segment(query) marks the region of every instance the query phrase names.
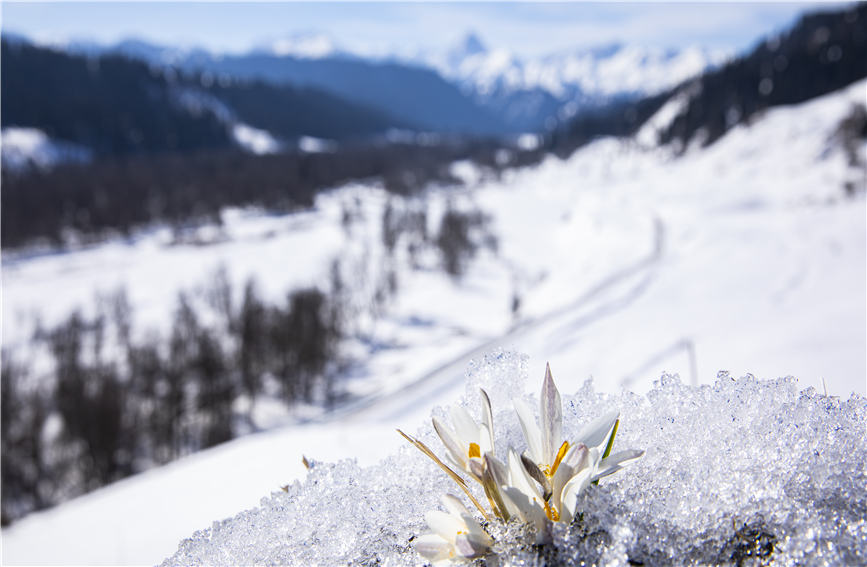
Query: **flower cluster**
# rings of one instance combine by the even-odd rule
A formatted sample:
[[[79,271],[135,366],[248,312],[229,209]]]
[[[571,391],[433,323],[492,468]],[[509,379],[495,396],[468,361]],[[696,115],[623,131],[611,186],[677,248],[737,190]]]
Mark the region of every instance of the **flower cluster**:
[[[515,400],[515,408],[528,448],[520,454],[510,447],[504,459],[496,455],[493,434],[493,416],[489,396],[481,389],[482,421],[478,424],[463,407],[454,406],[449,409],[451,426],[434,416],[433,425],[446,450],[445,462],[423,443],[399,430],[400,434],[427,455],[455,481],[485,520],[491,521],[491,515],[505,522],[515,518],[535,527],[536,543],[545,543],[549,536],[548,522],[571,522],[578,512],[577,505],[579,495],[592,483],[619,470],[644,454],[639,449],[611,453],[619,422],[619,413],[615,411],[604,415],[584,427],[573,442],[562,439],[562,402],[550,371],[547,366],[541,393],[539,413],[541,424],[537,424],[529,407],[521,400]],[[471,559],[486,555],[494,542],[491,537],[457,497],[445,494],[442,502],[448,512],[432,511],[425,516],[432,533],[421,536],[414,541],[415,549],[428,560]],[[488,510],[474,497],[464,476],[480,484],[488,501]]]

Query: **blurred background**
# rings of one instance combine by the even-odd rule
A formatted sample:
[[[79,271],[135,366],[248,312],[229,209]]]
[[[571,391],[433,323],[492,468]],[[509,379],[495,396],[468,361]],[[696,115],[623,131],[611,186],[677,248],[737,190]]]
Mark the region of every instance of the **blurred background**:
[[[693,386],[750,374],[762,379],[797,377],[800,386],[844,399],[867,390],[865,199],[867,136],[867,4],[848,4],[194,3],[3,3],[0,57],[2,144],[2,516],[5,563],[155,563],[173,552],[180,538],[247,507],[304,472],[300,458],[376,460],[401,444],[393,429],[421,426],[434,405],[451,402],[464,391],[464,373],[479,361],[523,352],[532,391],[549,360],[561,391],[573,392],[590,380],[597,391],[645,393],[665,373]]]

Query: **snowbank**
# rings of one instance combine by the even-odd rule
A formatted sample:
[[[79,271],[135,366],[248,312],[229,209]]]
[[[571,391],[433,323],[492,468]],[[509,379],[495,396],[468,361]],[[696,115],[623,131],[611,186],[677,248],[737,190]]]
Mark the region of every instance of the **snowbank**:
[[[811,388],[801,391],[793,378],[763,381],[747,376],[736,380],[722,373],[713,385],[688,386],[665,374],[645,397],[628,392],[617,395],[598,394],[589,382],[571,396],[563,395],[564,438],[574,438],[582,425],[610,408],[622,411],[616,448],[645,448],[647,454],[637,463],[590,488],[579,498],[584,518],[567,526],[553,525],[553,543],[538,547],[520,523],[486,526],[496,540],[494,550],[506,564],[573,564],[579,561],[607,564],[737,563],[755,556],[781,564],[864,564],[867,553],[867,399],[854,393],[847,401],[822,395]],[[437,508],[441,494],[459,492],[440,469],[409,445],[376,465],[363,468],[350,459],[331,464],[315,463],[306,477],[262,500],[261,505],[192,535],[164,565],[237,564],[366,564],[413,565],[421,562],[410,541],[426,530],[423,513]],[[478,386],[491,392],[498,455],[509,446],[524,450],[523,438],[510,401],[523,393],[528,360],[519,354],[499,353],[470,368],[466,393],[460,402],[479,420]],[[430,425],[423,425],[417,435],[436,452],[444,453]],[[553,368],[555,378],[569,370]]]

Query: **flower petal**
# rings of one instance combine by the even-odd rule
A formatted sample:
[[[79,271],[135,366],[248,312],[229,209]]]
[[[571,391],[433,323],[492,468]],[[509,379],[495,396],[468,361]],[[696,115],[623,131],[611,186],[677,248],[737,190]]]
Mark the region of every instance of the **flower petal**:
[[[441,561],[450,557],[454,547],[448,542],[436,534],[423,534],[412,541],[413,546],[417,552],[431,562]]]
[[[570,521],[575,515],[578,496],[589,486],[591,479],[592,468],[584,468],[567,483],[564,487],[561,496],[561,519],[565,521]]]
[[[578,444],[571,446],[569,450],[563,459],[560,466],[566,466],[574,470],[573,471],[581,469],[587,465],[586,461],[589,457],[589,451],[586,445],[582,443],[578,443]]]
[[[479,426],[479,438],[480,452],[482,456],[486,453],[490,453],[493,454],[493,445],[492,436],[489,432],[488,427],[485,423]]]
[[[554,458],[562,443],[562,407],[561,398],[550,371],[551,366],[547,365],[540,398],[540,410],[542,445],[542,450],[545,458],[544,463],[549,465],[553,463]]]
[[[441,499],[441,501],[450,514],[457,516],[465,515],[470,516],[470,512],[458,498],[450,494],[445,494]]]
[[[621,470],[625,466],[634,462],[645,454],[643,450],[624,450],[610,455],[606,458],[601,460],[598,465],[596,474],[594,476],[593,481]]]
[[[437,417],[433,417],[432,420],[434,428],[448,452],[460,469],[465,470],[467,467],[467,448],[468,442],[462,443],[453,429],[446,425]]]
[[[493,419],[491,404],[489,397],[486,391],[480,388],[482,403],[482,419],[483,423],[487,428],[490,444],[490,452],[494,454]]]
[[[478,444],[479,431],[476,423],[464,407],[456,405],[454,405],[449,408],[450,415],[455,431],[460,439],[464,441],[463,445],[469,445],[470,441]]]
[[[493,541],[478,522],[469,514],[464,514],[460,516],[465,525],[466,529],[465,531],[477,540],[477,541],[485,542],[487,546],[493,543]]]
[[[551,490],[551,483],[545,474],[528,455],[526,451],[521,454],[521,463],[528,475],[542,487],[543,496],[546,500]]]
[[[520,490],[512,486],[506,486],[502,488],[504,500],[508,500],[514,508],[515,514],[525,522],[535,526],[536,534],[536,543],[543,543],[547,538],[547,532],[546,527],[547,517],[543,507],[539,502],[532,500]]]
[[[568,482],[582,469],[589,466],[589,452],[586,446],[582,444],[570,447],[570,448],[557,470],[552,481],[552,494],[551,503],[557,510],[561,510],[562,506],[561,496],[563,489]]]
[[[482,459],[477,458],[473,458],[468,461],[468,472],[480,482],[483,482],[484,468],[484,464]]]
[[[508,483],[508,471],[506,465],[501,461],[489,453],[484,455],[484,459],[486,464],[486,468],[490,471],[495,482],[500,486]]]
[[[542,434],[528,406],[520,399],[514,399],[514,405],[515,409],[532,457],[538,464],[546,464],[542,444]]]
[[[453,545],[458,532],[466,530],[466,526],[459,516],[454,516],[445,512],[436,510],[425,513],[425,519],[431,530]]]
[[[508,467],[510,480],[509,485],[517,489],[526,495],[530,499],[536,501],[540,507],[543,505],[544,500],[540,491],[536,484],[529,475],[514,450],[510,450],[508,455],[509,463]]]
[[[505,483],[506,475],[494,467],[503,467],[489,452],[483,457],[485,465],[483,468],[481,476],[481,482],[487,497],[494,513],[504,521],[508,521],[511,515],[501,496],[500,486]]]
[[[578,436],[578,441],[582,442],[589,448],[598,448],[602,449],[607,444],[609,436],[619,416],[619,411],[615,410],[605,414],[587,425],[582,429]]]
[[[484,555],[489,551],[491,543],[487,542],[483,539],[477,537],[472,534],[464,533],[457,536],[455,544],[455,549],[460,556],[470,559],[480,557]]]
[[[524,522],[533,523],[547,519],[542,505],[537,501],[529,497],[524,492],[513,486],[503,486],[502,491],[514,506],[516,511],[516,515],[521,518]]]

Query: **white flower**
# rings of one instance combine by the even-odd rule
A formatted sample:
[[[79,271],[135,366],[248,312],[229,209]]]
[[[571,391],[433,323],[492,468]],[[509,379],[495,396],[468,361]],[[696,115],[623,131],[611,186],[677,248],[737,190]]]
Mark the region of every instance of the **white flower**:
[[[539,413],[541,424],[537,424],[530,409],[520,400],[515,400],[515,409],[529,449],[520,455],[510,448],[505,464],[494,456],[493,421],[489,398],[485,390],[480,390],[482,401],[482,423],[477,423],[463,407],[455,406],[448,409],[453,427],[434,416],[433,427],[447,449],[446,459],[458,471],[462,471],[482,485],[494,516],[507,522],[513,516],[535,527],[536,543],[544,543],[551,536],[548,521],[571,522],[577,513],[578,497],[592,483],[621,469],[643,455],[644,451],[630,450],[610,454],[619,423],[619,411],[609,412],[584,427],[573,444],[562,439],[562,402],[548,365],[542,387]],[[426,519],[433,532],[416,538],[414,545],[421,555],[433,561],[477,558],[489,552],[492,540],[456,497],[445,495],[442,502],[450,512],[429,512]],[[488,513],[475,497],[463,477],[420,441],[398,430],[400,434],[432,460],[455,481],[486,520],[490,520]]]
[[[536,537],[536,543],[542,543],[547,539],[546,522],[548,515],[546,511],[546,500],[534,481],[529,476],[516,453],[510,449],[508,457],[508,484],[501,485],[501,493],[507,509],[512,516],[516,516],[526,523],[531,524],[535,527]]]
[[[583,428],[579,434],[577,443],[573,445],[562,439],[562,405],[560,396],[550,371],[547,365],[540,398],[540,413],[541,427],[536,423],[528,406],[521,400],[515,400],[515,407],[529,450],[521,455],[520,464],[528,477],[536,481],[541,488],[542,508],[549,520],[569,522],[574,517],[577,498],[590,483],[619,470],[626,464],[642,456],[644,451],[623,451],[610,456],[619,421],[619,412],[613,411],[600,417]],[[510,482],[513,488],[522,487],[521,477],[513,472],[512,459],[510,454]],[[514,504],[514,491],[505,490]],[[522,489],[523,495],[532,500],[533,495]],[[514,478],[519,479],[516,486]]]
[[[450,427],[437,417],[432,418],[434,428],[447,450],[447,460],[459,470],[463,471],[482,485],[494,515],[506,521],[511,517],[501,495],[501,485],[508,482],[508,476],[505,465],[494,456],[493,421],[490,399],[484,389],[480,389],[482,404],[482,423],[477,423],[462,406],[450,406],[449,411],[454,428]]]
[[[482,471],[484,467],[484,455],[489,454],[493,457],[494,451],[492,413],[489,397],[484,390],[480,389],[482,404],[482,423],[478,424],[462,406],[450,406],[449,412],[454,428],[448,426],[435,416],[432,420],[434,428],[446,448],[448,453],[447,457],[455,467],[467,473],[480,483],[482,482]]]
[[[456,497],[446,494],[441,500],[448,512],[436,511],[428,512],[425,516],[426,521],[432,532],[420,536],[413,541],[413,546],[424,557],[432,562],[446,561],[454,559],[472,559],[483,556],[488,553],[493,541],[467,509]]]
[[[554,384],[549,365],[547,365],[540,398],[540,409],[541,429],[536,423],[528,406],[519,398],[514,401],[515,408],[527,443],[530,457],[546,475],[551,475],[568,448],[568,442],[562,441],[562,406],[559,392]]]

